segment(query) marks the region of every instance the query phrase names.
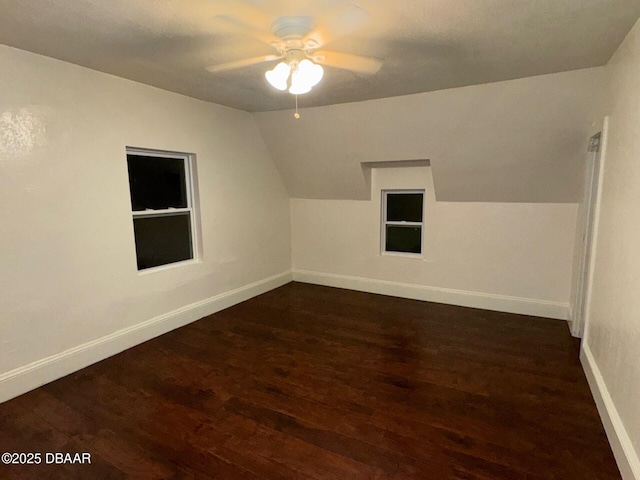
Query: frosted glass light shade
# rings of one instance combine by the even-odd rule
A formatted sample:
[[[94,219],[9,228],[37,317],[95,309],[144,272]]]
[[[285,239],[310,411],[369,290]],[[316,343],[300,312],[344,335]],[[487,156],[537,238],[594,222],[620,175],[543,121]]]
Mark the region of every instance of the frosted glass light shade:
[[[309,84],[305,82],[305,78],[297,71],[293,71],[291,78],[291,86],[289,89],[289,93],[298,95],[307,93],[313,88]]]
[[[267,80],[274,88],[284,91],[289,87],[289,92],[296,95],[308,93],[313,86],[317,85],[323,76],[323,68],[307,59],[303,59],[297,66],[293,72],[290,65],[285,62],[278,63],[273,69],[266,72],[265,76]]]
[[[301,61],[298,67],[298,71],[299,75],[303,78],[305,83],[311,87],[315,86],[319,83],[323,76],[323,68],[319,65],[312,63],[309,59],[305,59]]]
[[[323,74],[323,68],[319,65],[317,65],[306,59],[301,61],[296,70],[292,73],[291,82],[291,86],[289,90],[290,94],[301,94],[308,93],[313,86],[317,85],[322,78]]]
[[[289,77],[291,71],[289,65],[284,62],[280,62],[273,69],[266,72],[265,76],[268,82],[275,88],[283,91],[287,89],[287,81]]]

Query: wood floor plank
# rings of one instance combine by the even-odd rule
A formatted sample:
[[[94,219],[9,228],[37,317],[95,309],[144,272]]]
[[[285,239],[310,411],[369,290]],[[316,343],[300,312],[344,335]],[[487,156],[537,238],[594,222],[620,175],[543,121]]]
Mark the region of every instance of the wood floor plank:
[[[51,478],[282,479],[493,479],[618,480],[620,476],[578,359],[578,342],[570,336],[565,322],[408,300],[324,287],[292,283],[160,337],[0,405],[0,451],[91,452],[92,465],[0,465],[0,478]]]

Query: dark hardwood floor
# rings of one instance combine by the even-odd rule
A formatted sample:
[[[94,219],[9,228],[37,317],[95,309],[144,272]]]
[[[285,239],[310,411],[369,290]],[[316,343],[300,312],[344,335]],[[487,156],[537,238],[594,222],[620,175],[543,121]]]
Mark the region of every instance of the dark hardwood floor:
[[[178,479],[616,479],[620,477],[578,359],[578,342],[571,338],[565,322],[415,301],[296,283],[292,283],[170,333],[0,405],[0,452],[43,452],[62,452],[90,452],[92,464],[0,466],[0,478],[118,479],[123,478]]]

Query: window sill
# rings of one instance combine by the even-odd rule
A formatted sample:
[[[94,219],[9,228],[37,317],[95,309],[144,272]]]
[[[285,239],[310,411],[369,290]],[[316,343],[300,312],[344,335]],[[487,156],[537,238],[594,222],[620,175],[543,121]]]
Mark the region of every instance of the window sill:
[[[181,261],[155,267],[148,268],[143,270],[138,270],[137,272],[138,276],[143,276],[168,270],[172,270],[174,269],[202,263],[201,259],[191,259],[189,260]]]
[[[406,258],[417,259],[424,259],[423,254],[410,253],[398,252],[388,252],[384,251],[380,253],[381,256],[396,257]]]

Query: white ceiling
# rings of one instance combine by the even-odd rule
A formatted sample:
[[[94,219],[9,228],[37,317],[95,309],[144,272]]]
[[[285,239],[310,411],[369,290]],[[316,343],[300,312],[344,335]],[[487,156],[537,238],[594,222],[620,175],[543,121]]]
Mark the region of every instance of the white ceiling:
[[[226,15],[251,24],[268,34],[272,20],[285,15],[309,15],[315,17],[320,27],[345,4],[355,3],[369,13],[368,21],[355,31],[328,44],[327,49],[376,57],[384,61],[382,69],[372,77],[326,66],[324,80],[310,93],[299,98],[301,106],[307,107],[374,99],[517,78],[602,65],[606,63],[640,15],[640,1],[633,0],[358,0],[351,2],[336,0],[135,0],[0,0],[0,43],[67,61],[208,101],[252,112],[292,108],[294,99],[290,94],[276,91],[265,82],[264,75],[270,64],[252,66],[229,72],[212,74],[204,66],[255,56],[275,53],[272,47],[233,28],[219,17]]]

